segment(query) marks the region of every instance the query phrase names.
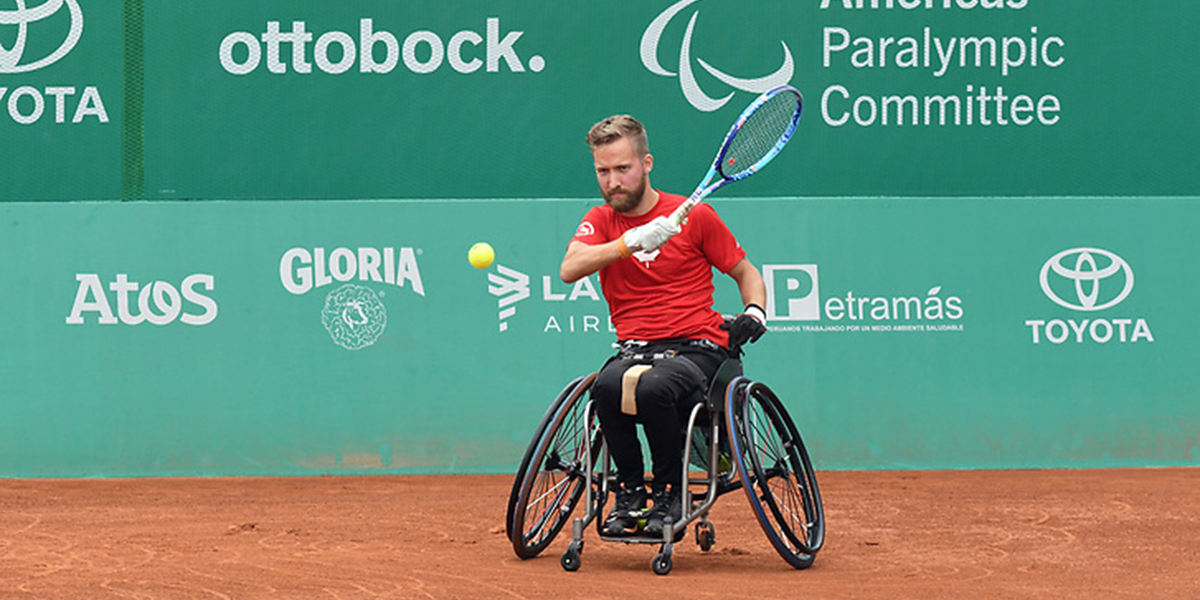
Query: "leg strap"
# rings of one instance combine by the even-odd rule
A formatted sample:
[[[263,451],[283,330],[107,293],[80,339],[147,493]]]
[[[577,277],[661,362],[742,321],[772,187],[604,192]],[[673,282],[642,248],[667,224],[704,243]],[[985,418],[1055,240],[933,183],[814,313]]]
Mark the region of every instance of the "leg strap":
[[[636,388],[641,375],[653,367],[645,364],[632,366],[624,372],[622,379],[622,388],[621,409],[622,413],[629,415],[637,415],[636,392]]]

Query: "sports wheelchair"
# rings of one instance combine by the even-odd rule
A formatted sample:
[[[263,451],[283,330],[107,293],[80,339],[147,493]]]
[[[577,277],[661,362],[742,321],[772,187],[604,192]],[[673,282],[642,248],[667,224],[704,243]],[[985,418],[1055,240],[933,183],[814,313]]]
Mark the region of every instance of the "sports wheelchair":
[[[572,539],[559,562],[567,572],[580,569],[586,528],[594,520],[602,541],[662,545],[650,565],[658,576],[671,572],[674,545],[691,523],[695,522],[695,539],[701,550],[707,552],[715,545],[715,528],[707,517],[718,496],[742,488],[768,540],[783,559],[798,570],[810,567],[823,544],[826,526],[816,477],[800,434],[777,396],[763,383],[745,378],[737,349],[714,376],[707,398],[693,408],[686,424],[681,519],[676,523],[667,520],[661,537],[642,535],[611,537],[603,535],[601,518],[609,493],[617,484],[597,417],[587,395],[598,373],[576,378],[562,390],[547,411],[523,457],[510,494],[505,529],[518,558],[531,559],[547,548],[568,522],[572,522]],[[584,515],[571,519],[581,499],[585,499]]]

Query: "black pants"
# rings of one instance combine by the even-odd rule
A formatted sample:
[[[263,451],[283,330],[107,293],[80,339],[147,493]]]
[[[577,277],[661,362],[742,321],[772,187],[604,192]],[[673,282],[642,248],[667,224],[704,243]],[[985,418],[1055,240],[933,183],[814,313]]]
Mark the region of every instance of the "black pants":
[[[668,483],[675,487],[682,480],[683,470],[682,459],[686,421],[694,405],[704,400],[710,382],[728,355],[726,350],[715,345],[686,340],[671,340],[651,343],[635,349],[625,348],[604,365],[593,384],[591,393],[609,450],[617,469],[618,480],[627,488],[644,485],[644,462],[636,425],[642,424],[651,454],[654,491],[662,491]],[[652,365],[651,369],[641,374],[636,387],[636,416],[621,411],[623,375],[634,365]]]

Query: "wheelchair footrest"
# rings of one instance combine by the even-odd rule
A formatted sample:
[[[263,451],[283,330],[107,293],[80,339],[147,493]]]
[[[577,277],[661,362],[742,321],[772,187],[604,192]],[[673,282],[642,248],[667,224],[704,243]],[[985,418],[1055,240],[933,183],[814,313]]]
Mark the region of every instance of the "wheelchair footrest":
[[[662,536],[653,536],[640,532],[621,536],[611,536],[601,535],[600,540],[607,542],[617,542],[629,544],[662,544],[664,541]],[[685,537],[686,528],[677,533],[673,542],[678,542]]]

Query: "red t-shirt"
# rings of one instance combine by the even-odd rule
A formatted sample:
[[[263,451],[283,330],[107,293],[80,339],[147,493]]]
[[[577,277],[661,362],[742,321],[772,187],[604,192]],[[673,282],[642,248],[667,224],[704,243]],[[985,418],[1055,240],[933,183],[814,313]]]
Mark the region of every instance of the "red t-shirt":
[[[713,268],[727,274],[746,254],[728,228],[708,203],[701,203],[692,210],[681,232],[656,252],[635,252],[632,257],[618,260],[599,271],[600,282],[619,340],[655,340],[675,338],[708,339],[722,346],[728,344],[728,333],[718,328],[723,322],[721,314],[713,309]],[[627,229],[647,223],[659,216],[667,216],[686,200],[683,196],[659,192],[659,200],[649,213],[633,218],[624,216],[605,204],[594,206],[584,217],[572,239],[592,246],[619,238]]]

